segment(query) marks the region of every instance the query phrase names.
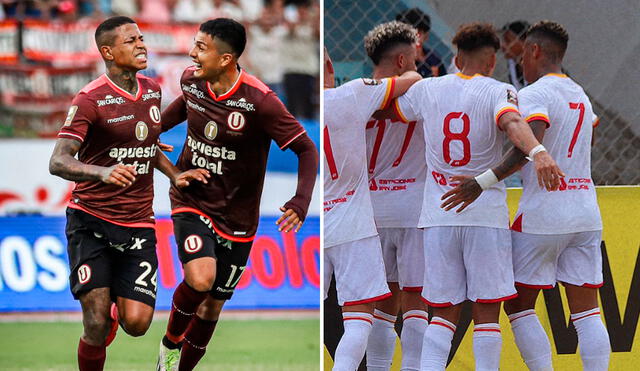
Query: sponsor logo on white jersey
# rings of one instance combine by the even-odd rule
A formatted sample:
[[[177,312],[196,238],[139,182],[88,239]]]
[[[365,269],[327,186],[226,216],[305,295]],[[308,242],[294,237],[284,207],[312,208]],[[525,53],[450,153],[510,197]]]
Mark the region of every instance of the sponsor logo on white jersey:
[[[204,99],[205,95],[204,92],[198,89],[195,83],[194,83],[190,85],[182,84],[182,90],[189,93],[194,95],[200,99]]]
[[[135,115],[124,115],[116,118],[112,118],[107,120],[106,123],[117,123],[133,119],[135,118]]]
[[[100,107],[113,104],[121,104],[125,103],[125,99],[122,97],[114,97],[111,95],[106,95],[104,100],[97,100],[97,104],[99,108]]]
[[[255,108],[253,103],[251,103],[247,102],[245,98],[240,98],[240,99],[236,101],[232,100],[227,100],[226,102],[226,106],[231,107],[235,107],[244,109],[247,111],[255,111]]]

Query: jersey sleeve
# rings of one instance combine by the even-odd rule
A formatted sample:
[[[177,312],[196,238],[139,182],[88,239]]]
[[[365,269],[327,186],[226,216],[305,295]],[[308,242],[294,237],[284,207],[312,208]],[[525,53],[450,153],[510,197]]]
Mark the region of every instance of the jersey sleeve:
[[[396,115],[402,122],[407,123],[413,121],[417,121],[419,118],[419,110],[414,103],[417,99],[416,97],[422,89],[425,88],[421,86],[426,83],[427,80],[423,80],[417,83],[410,87],[406,93],[399,97],[395,99],[392,103],[394,111]]]
[[[362,116],[368,118],[376,111],[381,110],[387,107],[391,101],[395,90],[395,78],[387,78],[380,80],[365,78],[354,80],[351,84],[355,96],[358,103],[354,109],[362,112]]]
[[[58,134],[58,138],[63,138],[74,139],[80,142],[83,142],[91,124],[97,120],[97,114],[95,104],[89,99],[87,94],[83,93],[79,93],[73,100],[64,123]]]
[[[276,141],[281,150],[285,150],[289,144],[306,132],[302,126],[285,107],[273,92],[269,92],[262,101],[261,108],[262,113],[261,118],[264,129],[271,138]]]
[[[592,127],[595,128],[600,124],[600,117],[594,113],[593,112],[592,119]]]
[[[493,95],[494,117],[497,125],[501,116],[508,112],[512,112],[519,113],[518,106],[518,94],[513,86],[508,84],[500,84],[494,91]]]
[[[546,99],[537,90],[532,89],[533,86],[521,90],[519,98],[519,104],[521,112],[528,124],[534,121],[542,121],[546,123],[547,129],[550,125],[550,122],[547,104],[546,103]]]

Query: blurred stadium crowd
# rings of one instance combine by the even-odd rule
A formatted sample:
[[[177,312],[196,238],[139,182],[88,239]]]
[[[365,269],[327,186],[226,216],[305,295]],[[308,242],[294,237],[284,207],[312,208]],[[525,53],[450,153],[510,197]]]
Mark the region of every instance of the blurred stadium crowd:
[[[296,117],[307,122],[316,122],[319,114],[319,0],[0,0],[0,137],[54,137],[65,116],[72,97],[84,86],[103,71],[93,38],[93,33],[97,24],[106,17],[113,15],[130,16],[138,22],[143,33],[150,57],[149,68],[142,73],[157,79],[163,87],[163,105],[169,104],[180,92],[178,83],[181,71],[191,63],[188,56],[198,25],[206,20],[221,17],[233,18],[244,23],[248,34],[247,47],[240,61],[241,66],[271,87]]]

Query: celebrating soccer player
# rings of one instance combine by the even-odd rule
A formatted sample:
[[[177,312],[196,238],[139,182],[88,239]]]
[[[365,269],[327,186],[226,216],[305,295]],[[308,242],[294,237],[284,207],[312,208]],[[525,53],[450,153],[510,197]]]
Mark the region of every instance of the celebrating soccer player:
[[[50,172],[65,179],[77,182],[68,206],[66,232],[71,273],[70,277],[72,294],[82,305],[84,330],[78,349],[78,364],[81,371],[102,370],[106,356],[106,347],[114,338],[119,322],[124,331],[133,336],[141,336],[146,332],[151,322],[155,305],[157,260],[155,250],[154,218],[152,209],[153,191],[153,171],[156,166],[171,178],[174,185],[181,187],[196,179],[206,182],[207,173],[200,170],[180,173],[158,149],[157,143],[160,132],[160,86],[152,80],[136,74],[147,66],[147,52],[142,35],[134,21],[126,17],[113,17],[100,24],[95,33],[95,40],[106,66],[107,72],[83,88],[74,99],[65,122],[60,131],[50,162]]]
[[[175,291],[167,331],[161,342],[157,370],[192,370],[203,356],[226,300],[230,299],[246,265],[259,221],[259,207],[270,143],[273,138],[282,150],[291,149],[298,157],[298,184],[295,196],[281,207],[282,217],[277,221],[280,229],[286,232],[299,230],[306,216],[316,176],[318,156],[316,148],[304,129],[287,110],[275,94],[263,83],[240,68],[237,62],[246,45],[245,28],[239,23],[231,19],[220,18],[202,23],[190,53],[194,66],[185,69],[180,81],[183,93],[163,113],[162,130],[168,130],[186,119],[188,123],[186,142],[177,164],[180,169],[208,169],[213,175],[207,184],[192,184],[184,189],[171,188],[172,216],[179,255],[183,265],[185,278]]]
[[[554,161],[537,141],[531,130],[518,112],[515,87],[491,79],[500,43],[494,29],[488,24],[474,23],[461,26],[452,41],[457,47],[456,63],[461,73],[421,81],[396,101],[396,115],[405,121],[423,120],[426,140],[426,161],[430,173],[427,178],[419,227],[425,227],[425,271],[422,295],[426,302],[434,308],[433,317],[424,335],[421,370],[444,370],[463,301],[473,301],[473,318],[475,326],[473,340],[476,369],[498,370],[502,340],[498,320],[501,302],[515,296],[511,251],[511,241],[508,228],[509,221],[504,184],[486,174],[479,176],[480,182],[487,190],[479,200],[461,213],[449,213],[439,208],[441,196],[452,187],[451,176],[477,173],[478,169],[492,166],[500,162],[503,143],[507,137],[519,148],[534,158],[539,180],[550,189],[557,188],[561,173]]]
[[[334,89],[334,69],[325,49],[324,82],[324,155],[324,282],[325,298],[330,285],[331,275],[335,275],[338,302],[343,312],[344,333],[337,347],[334,358],[334,371],[354,371],[363,358],[372,327],[375,302],[391,296],[387,286],[380,242],[376,228],[368,185],[365,130],[367,123],[375,111],[386,107],[393,98],[405,93],[409,87],[421,78],[411,60],[407,61],[411,68],[397,78],[353,80]]]
[[[399,310],[403,313],[401,338],[403,370],[418,370],[420,366],[420,356],[424,331],[428,325],[426,307],[420,298],[424,269],[422,230],[417,228],[421,207],[426,174],[425,147],[422,122],[413,122],[407,125],[389,120],[373,120],[368,121],[366,131],[369,185],[375,221],[381,243],[387,280],[392,296],[376,303],[372,328],[366,351],[367,369],[371,371],[385,371],[390,369],[396,344],[395,320]],[[373,79],[382,79],[400,75],[406,71],[415,70],[416,29],[402,22],[389,22],[377,26],[367,34],[364,41],[366,52],[374,64]]]
[[[602,269],[601,242],[602,224],[594,186],[591,177],[591,165],[592,109],[589,99],[581,87],[561,71],[561,65],[568,43],[568,33],[559,23],[542,21],[532,26],[526,36],[522,61],[526,78],[531,84],[519,93],[521,111],[538,137],[566,173],[557,192],[547,192],[536,185],[534,170],[520,150],[512,149],[501,164],[491,170],[499,180],[522,168],[523,192],[512,228],[514,271],[518,297],[505,303],[505,310],[509,316],[516,343],[525,362],[530,370],[552,370],[552,364],[550,343],[534,309],[539,290],[553,288],[558,281],[565,285],[572,321],[577,331],[584,370],[599,371],[608,369],[610,350],[608,333],[600,317],[597,294],[603,280]],[[444,206],[451,208],[471,202],[483,191],[474,178],[462,179],[462,184],[448,194]]]

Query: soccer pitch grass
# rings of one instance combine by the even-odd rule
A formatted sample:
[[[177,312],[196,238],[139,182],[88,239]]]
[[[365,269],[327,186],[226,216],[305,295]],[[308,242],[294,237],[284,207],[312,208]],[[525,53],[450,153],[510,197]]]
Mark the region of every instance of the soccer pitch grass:
[[[256,320],[242,320],[229,319],[220,321],[205,355],[195,370],[230,371],[319,371],[319,320],[313,319],[279,320],[262,319]],[[39,370],[77,370],[76,350],[83,326],[78,322],[10,322],[0,324],[0,370]],[[107,350],[106,370],[148,371],[155,369],[160,339],[164,333],[167,321],[159,320],[152,323],[151,327],[145,336],[137,338],[129,337],[120,328],[114,342]]]

